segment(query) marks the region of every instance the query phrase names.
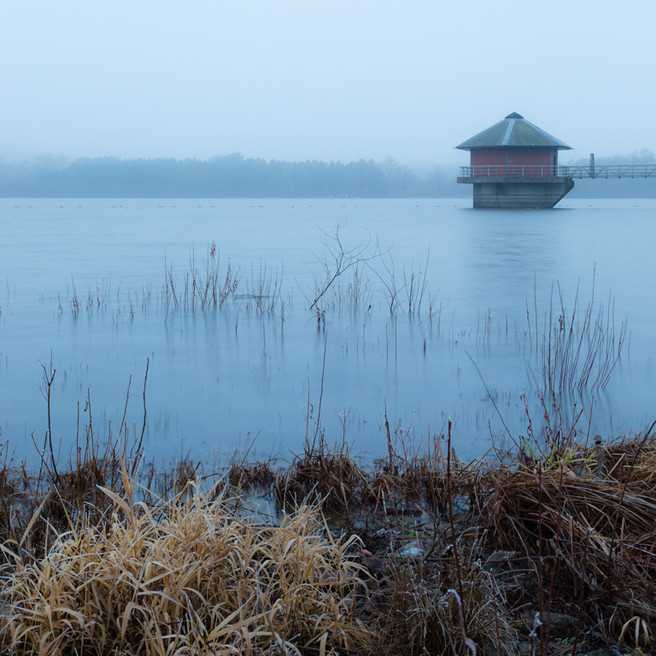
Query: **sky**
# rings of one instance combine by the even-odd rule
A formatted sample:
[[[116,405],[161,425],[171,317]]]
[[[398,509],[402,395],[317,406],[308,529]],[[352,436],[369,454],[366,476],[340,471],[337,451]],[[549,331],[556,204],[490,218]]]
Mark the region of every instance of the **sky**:
[[[656,0],[551,0],[547,2],[466,0],[3,0],[0,16],[0,161],[41,156],[204,159],[232,153],[269,160],[383,161],[390,157],[408,166],[467,164],[468,154],[453,147],[514,111],[573,147],[560,160],[628,154],[646,149],[656,152]]]

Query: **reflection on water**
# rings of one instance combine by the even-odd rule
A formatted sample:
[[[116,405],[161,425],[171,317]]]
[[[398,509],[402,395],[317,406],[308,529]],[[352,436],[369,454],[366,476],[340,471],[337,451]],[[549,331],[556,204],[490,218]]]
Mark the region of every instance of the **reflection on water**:
[[[643,429],[653,418],[655,282],[656,204],[652,201],[574,201],[555,211],[473,211],[464,202],[447,200],[269,200],[265,201],[35,200],[0,200],[2,215],[0,322],[0,425],[2,437],[22,459],[42,444],[47,422],[40,363],[54,362],[53,434],[65,453],[89,419],[100,436],[118,432],[127,399],[126,426],[139,433],[143,420],[143,388],[146,381],[148,455],[165,460],[184,454],[209,460],[252,444],[251,455],[295,452],[318,422],[328,439],[348,439],[356,452],[375,456],[384,449],[384,414],[395,428],[418,438],[442,432],[448,419],[453,420],[455,446],[462,457],[476,456],[529,430],[529,419],[535,432],[576,425],[580,434],[616,435]],[[600,384],[615,357],[622,339],[625,344],[607,385]],[[312,303],[341,264],[344,269],[313,308]]]

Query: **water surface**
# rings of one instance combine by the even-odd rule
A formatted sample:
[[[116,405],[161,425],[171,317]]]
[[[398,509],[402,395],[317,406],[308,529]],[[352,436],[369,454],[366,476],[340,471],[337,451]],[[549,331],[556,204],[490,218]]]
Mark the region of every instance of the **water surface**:
[[[561,417],[550,416],[552,424],[570,425],[576,416],[580,435],[600,433],[610,437],[642,430],[654,419],[654,362],[656,201],[571,200],[553,211],[474,211],[462,200],[204,200],[4,199],[0,201],[0,426],[3,440],[16,458],[33,457],[35,443],[42,446],[47,424],[42,365],[56,369],[52,390],[53,439],[66,454],[90,418],[100,439],[121,426],[127,396],[126,424],[133,435],[141,433],[146,365],[146,444],[148,456],[165,462],[185,454],[209,462],[252,443],[253,456],[294,453],[318,428],[330,440],[348,439],[356,452],[375,456],[385,449],[384,415],[394,429],[417,439],[443,432],[450,419],[459,455],[470,458],[529,430],[544,431],[543,377],[548,320],[557,321],[565,306],[564,322],[580,331],[589,303],[606,339],[626,321],[627,335],[622,354],[605,389],[590,382],[580,390],[560,390]],[[221,307],[200,308],[183,286],[218,261],[222,277],[229,267],[238,280],[237,290]],[[313,308],[312,302],[334,269],[340,243],[345,255],[357,259]],[[174,280],[178,304],[167,291],[166,278]],[[253,299],[263,294],[261,308]]]

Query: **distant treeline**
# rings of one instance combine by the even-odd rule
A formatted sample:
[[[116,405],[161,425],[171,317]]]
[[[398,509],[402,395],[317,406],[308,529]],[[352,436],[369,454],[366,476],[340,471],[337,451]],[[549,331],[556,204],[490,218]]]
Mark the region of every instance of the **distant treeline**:
[[[245,158],[239,153],[204,160],[186,159],[123,159],[111,157],[83,158],[71,162],[50,157],[20,162],[0,162],[0,197],[44,197],[249,198],[279,197],[284,198],[354,197],[367,198],[442,198],[471,196],[471,186],[457,184],[458,167],[446,166],[420,172],[399,164],[392,157],[381,163],[363,159],[350,163],[313,161],[293,162]],[[642,179],[615,179],[575,180],[575,188],[568,197],[656,197],[656,178]],[[596,164],[650,164],[656,162],[656,156],[649,150],[627,156],[597,157]],[[564,163],[572,165],[588,165],[588,158]]]
[[[204,160],[91,158],[78,159],[70,163],[50,158],[41,158],[30,162],[12,163],[0,162],[0,197],[177,197],[181,198],[224,197],[370,197],[384,198],[405,197],[449,197],[466,195],[469,191],[456,183],[457,170],[438,167],[422,175],[390,159],[382,163],[366,160],[348,163],[315,161],[293,162],[244,158],[240,153]]]

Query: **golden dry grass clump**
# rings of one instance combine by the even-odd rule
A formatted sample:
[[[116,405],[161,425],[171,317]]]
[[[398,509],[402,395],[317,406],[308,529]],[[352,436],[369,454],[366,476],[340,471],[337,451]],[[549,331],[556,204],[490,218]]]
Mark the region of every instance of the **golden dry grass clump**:
[[[58,536],[41,559],[17,557],[0,593],[3,611],[0,621],[0,643],[4,654],[77,655],[270,654],[338,654],[367,645],[371,634],[356,617],[356,602],[365,591],[363,568],[347,555],[352,540],[335,541],[310,506],[284,516],[277,525],[245,519],[227,497],[212,500],[194,490],[169,502],[151,505],[132,501],[134,485],[127,480],[125,498],[105,489],[114,506],[103,525],[82,525]]]

